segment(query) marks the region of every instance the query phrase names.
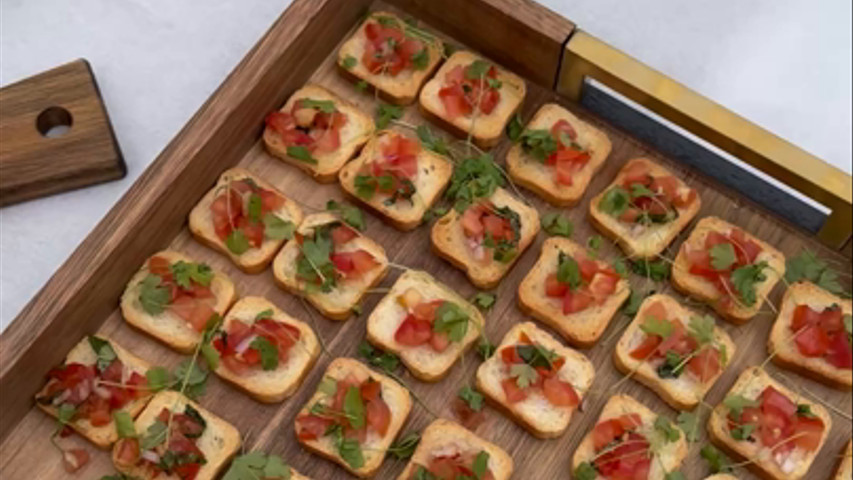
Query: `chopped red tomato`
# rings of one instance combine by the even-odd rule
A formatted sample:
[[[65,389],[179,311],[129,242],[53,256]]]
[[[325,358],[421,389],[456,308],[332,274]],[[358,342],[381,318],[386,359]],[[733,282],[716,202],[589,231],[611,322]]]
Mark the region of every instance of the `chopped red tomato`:
[[[323,436],[329,427],[335,424],[334,420],[317,416],[318,415],[309,414],[298,417],[296,421],[297,425],[297,435],[300,440],[316,440]]]
[[[827,352],[826,360],[832,365],[838,368],[848,370],[853,369],[853,349],[851,349],[851,343],[846,331],[833,333],[830,338],[830,343]]]
[[[557,273],[550,273],[546,278],[545,285],[546,295],[549,297],[561,297],[567,292],[569,288],[568,284],[560,282],[557,278]]]
[[[704,383],[709,381],[719,373],[721,368],[720,355],[716,348],[709,347],[703,349],[687,362],[687,370],[696,377],[700,382]]]
[[[593,443],[595,451],[599,451],[615,440],[621,437],[625,433],[636,429],[642,425],[642,419],[637,413],[631,413],[600,422],[593,428]]]
[[[527,396],[526,392],[518,386],[517,381],[513,378],[507,378],[502,380],[501,385],[506,397],[507,402],[511,403],[516,403],[525,400]]]
[[[435,352],[444,352],[449,346],[451,341],[447,333],[443,331],[435,331],[432,326],[436,316],[436,311],[444,304],[446,300],[433,300],[431,301],[419,301],[414,305],[405,305],[410,311],[395,333],[395,338],[399,343],[409,346],[418,346],[428,344]],[[415,297],[420,298],[420,294],[411,289]]]
[[[597,262],[586,257],[581,253],[577,253],[574,258],[579,268],[583,284],[571,290],[569,284],[560,282],[555,273],[548,274],[545,281],[545,293],[549,298],[562,298],[562,312],[567,315],[579,312],[588,308],[593,304],[601,304],[611,295],[615,292],[617,284],[620,278],[611,268],[602,266]]]
[[[406,37],[401,29],[401,26],[391,24],[383,25],[372,21],[365,24],[364,31],[366,39],[364,53],[362,57],[362,61],[366,68],[373,74],[386,74],[394,77],[404,70],[413,68],[413,58],[427,49],[422,42],[416,39]]]
[[[795,415],[797,411],[797,406],[786,396],[771,386],[767,386],[761,395],[761,399],[762,411],[766,412],[769,409],[776,409],[785,417],[789,417]]]
[[[853,353],[851,353],[850,341],[843,325],[843,313],[839,305],[833,305],[820,311],[814,310],[808,305],[803,304],[796,307],[793,314],[790,329],[799,352],[803,355],[809,357],[822,357],[829,363],[837,368],[850,369],[853,365]]]
[[[432,335],[432,326],[430,322],[422,320],[418,320],[410,314],[402,323],[395,333],[395,341],[403,345],[410,346],[418,346],[428,343]]]
[[[649,450],[650,445],[645,437],[636,432],[632,432],[627,435],[627,439],[616,447],[597,456],[593,462],[596,469],[604,478],[615,479],[631,479],[646,480],[651,463],[651,456]]]
[[[762,250],[758,244],[748,239],[743,231],[734,227],[728,234],[712,230],[705,236],[703,249],[693,244],[683,246],[689,265],[689,273],[703,277],[715,286],[718,292],[725,295],[722,300],[731,305],[732,300],[731,296],[737,291],[731,279],[732,272],[739,268],[753,263]],[[710,252],[716,245],[731,244],[736,258],[734,262],[722,269],[717,269],[712,265]]]
[[[697,197],[696,191],[683,185],[677,178],[671,175],[665,175],[653,176],[650,167],[646,162],[634,160],[623,169],[621,187],[629,192],[633,192],[641,186],[645,193],[631,198],[627,209],[617,217],[622,221],[627,223],[644,222],[665,222],[675,218],[678,214],[677,209],[686,207],[693,203]]]
[[[588,292],[590,291],[584,289],[574,292],[568,291],[563,298],[563,306],[562,311],[564,315],[568,315],[586,310],[593,303],[594,297]]]
[[[797,417],[795,425],[793,429],[798,435],[794,440],[796,446],[810,452],[818,449],[821,443],[825,427],[823,421],[819,418]]]
[[[376,398],[366,402],[366,416],[367,424],[383,437],[386,434],[391,420],[391,412],[389,406],[380,398]]]
[[[333,243],[335,247],[341,246],[347,244],[351,240],[358,236],[356,232],[352,229],[344,225],[339,225],[331,230],[331,235]]]
[[[442,101],[445,108],[445,114],[448,119],[452,120],[460,116],[470,116],[476,108],[485,115],[490,115],[501,99],[499,83],[497,79],[497,71],[494,66],[490,67],[483,76],[477,77],[475,72],[471,70],[473,63],[467,66],[457,65],[445,75],[443,87],[439,90],[439,97]]]
[[[662,340],[661,337],[654,335],[646,335],[640,345],[630,352],[630,356],[635,359],[641,360],[645,360],[651,357],[652,354],[657,351]]]
[[[572,407],[577,406],[580,400],[572,385],[569,383],[552,377],[544,379],[542,386],[543,392],[546,398],[552,405],[564,407]]]
[[[223,242],[236,230],[241,232],[249,242],[251,246],[256,248],[260,247],[264,240],[265,224],[261,220],[265,214],[275,212],[274,207],[280,208],[285,202],[284,198],[273,191],[259,187],[251,179],[233,181],[228,184],[226,189],[215,198],[210,207],[215,232]],[[252,217],[250,213],[250,201],[244,201],[244,194],[249,198],[256,195],[260,201],[260,207],[257,218]]]
[[[338,253],[334,253],[330,255],[330,261],[335,265],[336,270],[348,278],[357,278],[373,268],[379,264],[369,252],[360,249],[355,251]]]
[[[798,349],[801,354],[807,357],[822,357],[826,354],[830,344],[830,339],[826,332],[819,326],[815,325],[813,326],[806,326],[795,335],[794,339]]]

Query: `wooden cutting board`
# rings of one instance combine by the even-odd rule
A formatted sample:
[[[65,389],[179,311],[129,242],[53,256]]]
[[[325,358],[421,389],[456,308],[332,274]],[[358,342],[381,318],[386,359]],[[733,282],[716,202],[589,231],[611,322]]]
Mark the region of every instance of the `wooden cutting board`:
[[[72,189],[121,178],[126,174],[126,167],[89,63],[83,58],[20,81],[0,89],[0,190],[0,207],[11,204]]]

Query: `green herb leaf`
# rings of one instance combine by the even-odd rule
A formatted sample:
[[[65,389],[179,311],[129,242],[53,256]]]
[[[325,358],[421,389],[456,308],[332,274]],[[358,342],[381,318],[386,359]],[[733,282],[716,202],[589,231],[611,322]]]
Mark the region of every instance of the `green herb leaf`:
[[[571,220],[563,216],[558,212],[551,212],[542,216],[540,223],[544,231],[548,234],[554,236],[560,236],[570,238],[573,232],[574,227]]]
[[[277,347],[264,337],[258,335],[251,343],[249,347],[255,350],[259,353],[261,362],[262,369],[266,371],[274,370],[278,367],[279,359]]]
[[[472,470],[477,480],[482,480],[488,470],[488,466],[489,454],[485,451],[480,451],[476,456],[472,465]]]
[[[97,356],[96,367],[99,372],[102,372],[108,368],[113,361],[117,359],[117,355],[109,342],[96,336],[88,336],[88,342]]]
[[[210,370],[216,370],[218,367],[220,359],[220,355],[219,352],[211,343],[207,342],[202,344],[200,348],[200,352],[208,365]]]
[[[368,83],[364,80],[360,80],[355,84],[355,88],[359,91],[361,92],[365,92],[368,88]]]
[[[299,99],[300,107],[305,108],[312,108],[320,111],[327,114],[331,114],[335,112],[336,108],[334,102],[331,100],[318,100],[307,98]]]
[[[516,114],[516,115],[512,117],[506,128],[507,135],[512,142],[517,142],[521,137],[522,133],[524,130],[520,114]]]
[[[607,191],[599,202],[598,208],[605,213],[614,217],[618,217],[627,210],[630,204],[630,195],[625,189],[619,186],[616,186]]]
[[[724,398],[723,405],[729,409],[733,417],[737,419],[741,417],[744,408],[751,407],[757,407],[760,403],[756,400],[749,399],[739,394],[732,394]]]
[[[665,474],[664,480],[687,480],[685,475],[682,472],[678,471],[672,471]]]
[[[314,165],[318,164],[318,161],[312,156],[310,151],[306,147],[302,146],[288,146],[286,150],[286,155],[294,159],[299,160],[306,163]]]
[[[191,281],[206,287],[210,285],[214,275],[213,271],[208,265],[203,263],[185,262],[180,260],[170,265],[170,270],[175,281],[180,287],[187,289],[191,289]]]
[[[581,462],[575,470],[572,477],[576,480],[595,480],[597,476],[597,472],[590,462]]]
[[[377,129],[384,129],[389,125],[392,120],[397,120],[403,117],[403,109],[401,106],[385,104],[386,103],[380,103],[378,107],[375,121]]]
[[[476,391],[468,385],[466,385],[459,390],[458,395],[459,398],[466,402],[466,403],[472,410],[476,411],[480,411],[482,408],[484,399],[483,395]]]
[[[421,437],[418,433],[413,432],[392,443],[387,451],[393,455],[398,459],[403,460],[411,457],[420,441]]]
[[[785,278],[788,284],[803,280],[807,280],[832,293],[846,298],[850,298],[850,292],[844,290],[838,281],[838,275],[836,271],[830,268],[826,261],[819,259],[811,250],[804,250],[798,255],[787,260]]]
[[[433,327],[433,331],[447,333],[450,340],[454,342],[459,342],[463,340],[468,330],[469,317],[465,311],[455,303],[449,301],[445,301],[436,309]]]
[[[412,65],[415,70],[424,70],[428,67],[429,63],[429,54],[426,48],[424,48],[411,56]]]
[[[496,300],[496,294],[488,292],[479,292],[472,297],[471,302],[481,310],[488,310],[495,304]]]
[[[268,455],[267,462],[263,470],[263,478],[268,479],[290,480],[292,473],[291,469],[279,456],[273,455]]]
[[[256,480],[260,479],[269,480],[290,480],[292,473],[290,468],[279,456],[273,455],[268,456],[261,452],[252,452],[238,456],[231,461],[231,466],[223,478],[223,480]]]
[[[151,450],[155,447],[165,442],[167,434],[167,424],[158,419],[153,422],[147,429],[145,434],[140,441],[140,447],[144,450]]]
[[[663,339],[667,339],[672,333],[674,329],[673,324],[666,319],[660,319],[650,315],[646,315],[643,322],[640,326],[640,329],[647,334],[660,337]]]
[[[555,351],[548,349],[537,343],[532,345],[519,345],[516,347],[519,355],[524,361],[528,365],[535,368],[540,367],[550,368],[552,364],[558,357]]]
[[[680,439],[681,435],[678,429],[673,425],[669,419],[663,416],[658,416],[654,423],[654,429],[661,434],[666,441],[670,443],[678,441]]]
[[[337,391],[337,382],[333,377],[324,376],[318,386],[317,390],[327,396],[334,396]]]
[[[145,312],[150,315],[157,315],[163,312],[171,300],[171,293],[169,288],[162,284],[161,278],[156,275],[148,275],[139,283],[139,300],[142,307]]]
[[[731,435],[735,440],[742,441],[748,440],[756,428],[756,424],[751,424],[743,424],[731,429],[730,432]]]
[[[163,367],[158,366],[147,369],[146,376],[149,390],[156,392],[163,390],[168,387],[171,380],[170,373]]]
[[[634,183],[630,185],[631,192],[630,193],[632,199],[636,199],[645,197],[650,198],[655,198],[656,196],[655,192],[654,192],[644,185],[640,183]]]
[[[477,352],[483,360],[487,360],[489,358],[494,354],[496,350],[496,346],[492,343],[485,336],[481,336],[480,340],[477,346]]]
[[[465,71],[465,77],[470,80],[475,80],[485,76],[491,67],[490,63],[482,59],[478,59],[469,64]]]
[[[491,78],[487,78],[486,80],[489,87],[490,88],[495,89],[499,89],[502,87],[502,83],[500,80]]]
[[[274,312],[272,308],[258,312],[255,316],[255,321],[263,319],[270,319],[274,316]]]
[[[701,346],[709,344],[713,342],[715,338],[715,323],[713,317],[707,315],[703,316],[694,316],[690,318],[688,325],[688,335],[694,339]]]
[[[846,331],[848,335],[853,335],[853,317],[849,314],[843,316],[843,323]]]
[[[768,267],[767,261],[762,261],[757,263],[740,267],[734,270],[731,275],[731,280],[743,303],[748,306],[755,305],[757,299],[756,284],[765,280],[767,276],[763,273],[763,269]]]
[[[553,154],[557,151],[558,145],[549,130],[541,129],[526,129],[520,135],[519,140],[523,151],[538,161],[543,163]]]
[[[711,265],[715,270],[722,271],[727,270],[738,261],[733,245],[729,243],[721,243],[711,247],[710,251],[711,261]]]
[[[173,389],[180,390],[185,380],[187,385],[183,392],[190,398],[196,398],[205,392],[208,375],[198,364],[189,360],[185,360],[179,364],[175,371],[174,377],[178,380],[172,387]]]
[[[671,269],[669,264],[664,260],[650,261],[646,259],[630,262],[632,269],[635,274],[640,275],[649,279],[657,282],[665,280],[669,278]]]
[[[449,155],[449,149],[444,139],[435,135],[427,125],[421,125],[416,128],[417,135],[421,143],[424,147],[441,155]]]
[[[341,62],[341,66],[346,69],[349,70],[355,67],[358,63],[357,59],[351,55],[347,55]]]
[[[339,212],[341,218],[345,223],[359,231],[364,231],[366,227],[363,212],[357,207],[344,203],[340,203],[330,199],[325,206],[328,211],[335,211]]]
[[[809,404],[798,404],[796,414],[801,417],[808,418],[817,418],[817,416],[813,413]]]
[[[723,473],[732,471],[731,465],[731,461],[723,454],[712,445],[709,444],[702,447],[700,451],[700,456],[708,463],[711,473]]]
[[[622,308],[622,312],[628,316],[632,316],[636,315],[640,307],[648,294],[644,294],[636,290],[632,290],[628,300]]]
[[[688,442],[696,442],[699,437],[699,417],[697,413],[684,411],[677,416],[677,425],[683,432]]]
[[[297,226],[292,221],[284,220],[270,211],[263,216],[264,230],[264,234],[267,239],[279,240],[283,239],[288,240],[292,239]]]
[[[663,363],[658,366],[657,373],[660,378],[678,378],[683,371],[685,365],[684,358],[679,354],[672,350],[666,352]]]
[[[250,193],[248,201],[248,216],[249,220],[253,223],[257,223],[261,220],[262,206],[262,201],[260,196],[256,193]]]
[[[454,208],[460,213],[464,212],[475,199],[490,197],[497,188],[505,185],[505,180],[502,173],[489,153],[478,156],[466,158],[459,162],[454,169],[449,186],[445,194],[446,198],[454,203]]]
[[[588,249],[594,253],[593,257],[597,256],[597,254],[601,246],[603,241],[602,237],[598,235],[593,236],[588,238],[587,245]]]
[[[57,409],[57,419],[60,425],[64,425],[71,422],[77,411],[76,407],[70,404],[62,403]]]
[[[510,368],[510,377],[514,377],[519,388],[524,389],[535,383],[539,375],[533,367],[525,363],[521,364],[513,364]]]
[[[377,367],[387,373],[394,373],[399,365],[399,358],[394,354],[377,349],[364,340],[358,347],[358,352],[360,356],[367,360],[370,365]]]
[[[365,426],[365,407],[358,387],[349,387],[344,398],[344,411],[353,429],[359,429]]]
[[[243,232],[240,230],[235,229],[226,237],[225,244],[228,250],[235,255],[240,255],[246,252],[250,247],[249,241]]]
[[[579,266],[576,260],[571,256],[561,251],[558,256],[557,279],[560,283],[567,284],[573,290],[577,289],[582,284],[582,279]]]

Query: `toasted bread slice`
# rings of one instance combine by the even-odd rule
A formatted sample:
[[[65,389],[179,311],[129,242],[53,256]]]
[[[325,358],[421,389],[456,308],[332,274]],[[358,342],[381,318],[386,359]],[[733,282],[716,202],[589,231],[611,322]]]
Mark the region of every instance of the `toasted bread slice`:
[[[197,331],[185,320],[167,308],[159,314],[153,315],[146,312],[140,300],[141,284],[144,279],[150,275],[147,260],[135,275],[130,280],[121,298],[121,309],[124,319],[132,326],[152,336],[176,351],[187,354],[192,353],[201,338],[201,333]],[[209,287],[214,297],[212,308],[218,315],[223,315],[235,300],[237,295],[234,284],[224,273],[214,269],[212,279]],[[190,262],[195,261],[182,253],[170,250],[155,253],[152,257],[163,257],[173,264],[179,261]]]
[[[221,329],[226,332],[231,324],[237,320],[247,325],[253,325],[258,319],[258,315],[263,312],[267,314],[263,317],[297,328],[300,333],[298,340],[289,349],[286,361],[280,361],[277,367],[271,370],[264,370],[260,368],[252,368],[245,374],[236,373],[227,367],[224,362],[220,362],[214,372],[230,383],[241,389],[260,402],[269,403],[279,402],[292,395],[297,389],[319,356],[320,349],[317,337],[309,325],[288,315],[271,302],[263,297],[243,297],[228,311]]]
[[[769,448],[765,447],[759,442],[752,442],[748,440],[735,440],[729,431],[728,420],[729,409],[722,402],[714,408],[709,418],[707,427],[711,441],[730,455],[738,458],[752,460],[746,467],[763,478],[773,480],[796,480],[805,476],[818,452],[825,442],[832,425],[831,417],[826,409],[818,403],[814,403],[792,391],[771,377],[760,367],[749,367],[743,371],[726,396],[739,395],[751,400],[758,399],[765,388],[771,386],[796,404],[808,406],[812,414],[821,420],[825,426],[819,447],[810,453],[796,446],[780,466],[775,459]]]
[[[476,373],[476,386],[485,396],[487,400],[505,413],[535,436],[541,438],[554,438],[563,434],[567,428],[576,407],[560,407],[552,405],[539,390],[531,390],[526,399],[513,403],[509,402],[503,389],[502,382],[509,377],[508,369],[501,357],[500,353],[503,348],[519,344],[522,334],[526,334],[529,339],[565,359],[565,363],[556,373],[557,378],[572,385],[574,390],[581,401],[593,382],[595,373],[593,365],[587,357],[576,351],[563,345],[551,335],[537,327],[533,322],[525,322],[516,325],[505,335],[495,354],[481,364]]]
[[[200,243],[204,244],[230,258],[237,267],[247,273],[253,274],[263,271],[284,243],[285,239],[275,239],[265,238],[259,248],[251,248],[239,255],[231,252],[215,232],[211,206],[218,195],[232,182],[249,178],[261,188],[275,192],[285,200],[284,204],[278,210],[273,213],[282,220],[297,225],[301,222],[303,215],[301,208],[293,201],[289,199],[269,183],[248,171],[241,168],[232,168],[222,173],[215,187],[211,189],[193,209],[189,217],[189,227],[192,234]]]
[[[839,463],[833,480],[850,480],[853,476],[853,441],[848,441],[841,453],[842,458]]]
[[[307,449],[340,465],[354,475],[361,478],[373,477],[381,466],[388,448],[400,431],[411,410],[412,401],[408,390],[389,377],[375,372],[357,360],[346,358],[335,358],[329,365],[323,378],[341,380],[351,376],[356,382],[363,382],[370,377],[381,384],[381,397],[390,409],[391,418],[386,434],[381,437],[375,432],[369,429],[365,440],[361,445],[364,461],[364,465],[357,469],[352,468],[339,454],[333,438],[326,436],[313,440],[296,439]],[[319,402],[323,401],[329,396],[318,389],[295,418],[309,414],[312,407]]]
[[[633,378],[645,385],[656,393],[673,408],[681,410],[693,409],[698,405],[729,364],[735,353],[736,346],[724,329],[714,326],[712,345],[720,352],[725,351],[725,355],[720,354],[720,371],[705,382],[701,382],[698,377],[690,374],[686,368],[678,378],[662,378],[657,371],[657,366],[663,362],[662,358],[649,361],[633,358],[630,353],[641,344],[647,336],[641,329],[641,325],[651,316],[649,312],[652,306],[657,303],[663,306],[667,313],[666,320],[678,319],[689,332],[690,319],[702,316],[679,304],[675,298],[660,293],[646,298],[641,305],[634,319],[625,331],[613,351],[613,359],[617,369],[626,374],[633,372]],[[658,321],[664,319],[655,317]]]
[[[342,168],[339,175],[341,185],[345,192],[379,214],[385,220],[399,230],[408,231],[419,226],[426,211],[433,206],[447,186],[453,171],[453,165],[449,159],[424,148],[417,155],[418,172],[412,181],[416,191],[409,199],[398,199],[391,204],[386,204],[393,196],[380,192],[374,192],[369,195],[359,194],[359,189],[356,185],[356,181],[364,168],[368,168],[376,159],[381,158],[381,146],[387,138],[399,134],[388,131],[383,131],[369,141],[359,157]]]
[[[746,239],[754,242],[760,246],[762,250],[756,258],[756,262],[766,261],[769,266],[762,271],[766,279],[755,283],[755,289],[757,301],[751,306],[744,305],[739,298],[731,297],[731,302],[720,301],[732,295],[740,296],[735,292],[721,292],[707,279],[690,273],[690,264],[687,253],[688,249],[704,249],[705,239],[710,231],[716,231],[725,235],[737,227],[717,217],[705,217],[698,222],[686,241],[682,243],[671,270],[672,285],[680,292],[708,303],[725,319],[736,324],[743,324],[755,316],[764,304],[765,299],[785,272],[785,258],[782,253],[767,243],[745,232]]]
[[[88,419],[80,418],[68,423],[70,427],[101,449],[108,449],[118,439],[114,419],[104,426],[94,426]],[[108,342],[126,370],[145,376],[149,367],[148,363],[132,354],[112,340],[99,334],[97,337]],[[86,365],[93,365],[97,363],[99,357],[90,343],[89,337],[85,337],[67,354],[63,365],[74,363]],[[127,412],[132,418],[139,414],[151,398],[149,393],[142,398],[131,400],[119,410]],[[51,416],[58,418],[58,406],[51,403],[43,403],[37,399],[47,394],[47,384],[36,396],[36,405]]]
[[[705,477],[705,479],[703,480],[739,480],[737,479],[739,478],[734,475],[725,473],[717,473],[719,474],[715,474]]]
[[[647,438],[658,434],[655,430],[654,424],[659,415],[654,412],[630,396],[622,394],[617,394],[610,397],[604,406],[596,424],[628,414],[638,414],[642,421],[642,425],[637,430]],[[688,446],[683,434],[680,434],[679,439],[673,442],[661,441],[661,447],[654,452],[647,478],[649,480],[663,480],[668,472],[676,471],[688,453]],[[583,439],[575,451],[572,463],[572,471],[575,472],[581,463],[591,462],[596,455],[592,429]]]
[[[411,27],[395,14],[383,11],[378,11],[370,14],[354,34],[343,44],[338,52],[337,64],[344,75],[354,81],[364,81],[385,100],[398,105],[407,105],[413,103],[422,85],[440,63],[443,52],[443,43],[436,37],[419,29],[416,36],[412,34]],[[390,27],[398,27],[403,30],[404,36],[422,42],[426,53],[426,58],[422,66],[407,68],[392,76],[387,68],[374,73],[365,66],[363,59],[368,41],[366,32],[367,24],[383,24]]]
[[[174,413],[183,413],[187,405],[195,409],[206,422],[206,426],[201,435],[195,440],[195,444],[205,457],[206,462],[202,465],[195,478],[197,480],[213,480],[223,468],[239,451],[242,443],[239,431],[231,424],[213,414],[194,402],[177,392],[171,391],[162,391],[154,396],[143,411],[135,420],[135,429],[138,435],[144,435],[150,426],[156,421],[158,416],[164,408]],[[128,466],[118,460],[120,442],[112,451],[113,464],[118,472],[143,480],[161,479],[178,480],[179,476],[158,474],[152,469],[143,465]]]
[[[382,281],[388,270],[388,260],[384,250],[380,245],[367,237],[360,234],[345,245],[339,251],[353,251],[361,249],[371,254],[379,265],[356,279],[338,279],[337,285],[329,292],[306,290],[305,282],[297,278],[297,261],[301,253],[301,245],[297,242],[288,242],[275,258],[273,265],[274,280],[279,287],[293,294],[303,296],[326,317],[333,320],[345,320],[349,318],[353,309],[361,300],[368,290]],[[341,221],[335,214],[325,212],[307,216],[296,232],[304,237],[311,237],[316,227]]]
[[[458,453],[464,457],[474,457],[481,452],[486,452],[488,456],[487,466],[494,480],[509,480],[513,471],[513,460],[502,448],[481,438],[463,427],[451,421],[443,419],[436,419],[423,430],[420,443],[411,458],[407,466],[396,480],[410,480],[420,466],[427,466],[435,456],[453,456]]]
[[[508,207],[517,213],[520,219],[520,236],[515,257],[505,263],[493,259],[489,249],[484,259],[478,260],[474,255],[469,245],[461,224],[462,215],[454,209],[436,221],[431,230],[430,238],[433,251],[437,254],[465,272],[472,283],[479,288],[484,289],[494,288],[531,243],[540,229],[539,215],[536,209],[525,204],[503,189],[497,188],[489,199],[497,208]]]
[[[557,104],[550,103],[542,106],[536,113],[525,128],[529,130],[550,130],[553,125],[561,120],[567,121],[577,133],[575,141],[585,151],[589,153],[590,157],[586,164],[572,175],[572,185],[565,185],[557,182],[554,167],[547,165],[525,152],[521,144],[517,143],[511,147],[506,156],[506,161],[508,173],[515,183],[524,186],[555,206],[568,207],[576,205],[580,200],[591,180],[603,164],[612,149],[610,140],[604,132],[579,119],[568,110]]]
[[[518,299],[521,310],[546,324],[557,331],[572,345],[588,349],[595,344],[621,306],[630,295],[630,286],[627,279],[622,278],[617,283],[614,292],[601,304],[594,304],[582,311],[569,314],[563,314],[562,299],[548,297],[545,293],[546,278],[557,270],[560,252],[575,256],[586,251],[583,247],[566,238],[552,237],[544,241],[540,256],[536,263],[520,284],[518,290]],[[607,266],[606,262],[599,260],[595,262],[602,268]]]
[[[336,111],[346,116],[346,124],[339,129],[340,145],[336,150],[329,152],[313,152],[311,156],[316,160],[316,164],[293,158],[287,155],[287,146],[284,142],[281,135],[268,125],[264,130],[263,138],[267,151],[272,155],[284,161],[297,167],[311,175],[320,183],[330,183],[335,181],[339,170],[349,161],[371,136],[375,128],[373,121],[370,116],[326,89],[318,85],[308,84],[295,92],[279,111],[290,114],[293,110],[296,102],[303,99],[333,102]]]
[[[672,206],[677,217],[666,223],[653,223],[649,225],[643,225],[639,223],[626,223],[600,209],[599,205],[608,191],[617,186],[621,186],[628,172],[638,164],[645,164],[650,174],[654,177],[661,177],[672,176],[679,183],[675,193],[682,194],[691,190],[689,186],[673,175],[670,171],[646,158],[636,158],[627,162],[610,185],[590,201],[589,212],[589,218],[592,224],[607,237],[618,243],[629,258],[651,259],[663,252],[667,247],[692,220],[696,215],[701,207],[701,201],[698,195],[688,204],[681,207]]]
[[[426,83],[419,96],[419,108],[424,115],[461,138],[471,137],[474,142],[483,149],[491,148],[497,144],[508,122],[521,106],[526,94],[526,84],[521,77],[490,62],[497,70],[496,81],[500,82],[499,92],[501,97],[492,111],[487,115],[477,110],[469,116],[461,115],[454,118],[450,118],[439,93],[445,84],[445,77],[457,66],[466,67],[476,61],[489,61],[472,52],[466,51],[457,51],[451,55],[441,67],[433,78]]]
[[[399,277],[388,293],[373,310],[367,320],[367,340],[384,350],[397,354],[413,375],[422,381],[435,382],[445,377],[454,363],[463,355],[478,338],[484,327],[484,319],[477,308],[469,303],[452,289],[440,283],[428,273],[423,271],[408,270]],[[395,339],[395,334],[413,307],[404,306],[401,300],[408,290],[418,292],[421,302],[429,302],[441,300],[454,303],[468,315],[469,320],[466,333],[460,342],[451,342],[443,352],[437,352],[428,344],[414,347],[401,344]]]
[[[787,288],[780,307],[778,316],[768,338],[768,349],[773,355],[772,359],[778,364],[801,374],[842,390],[851,390],[853,386],[853,372],[848,369],[841,369],[834,366],[821,357],[807,357],[801,354],[795,342],[799,332],[793,331],[791,327],[795,311],[799,305],[806,305],[818,312],[835,305],[840,306],[843,315],[853,315],[853,301],[843,299],[824,290],[811,282],[797,282]]]

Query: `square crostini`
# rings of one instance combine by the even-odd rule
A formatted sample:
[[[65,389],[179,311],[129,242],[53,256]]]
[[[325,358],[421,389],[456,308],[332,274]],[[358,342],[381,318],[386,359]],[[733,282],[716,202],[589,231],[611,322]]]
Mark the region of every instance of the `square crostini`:
[[[591,180],[606,160],[611,150],[611,142],[606,134],[580,119],[559,104],[548,103],[542,106],[528,123],[506,155],[507,172],[514,182],[532,191],[555,206],[568,207],[576,205],[584,194]]]

